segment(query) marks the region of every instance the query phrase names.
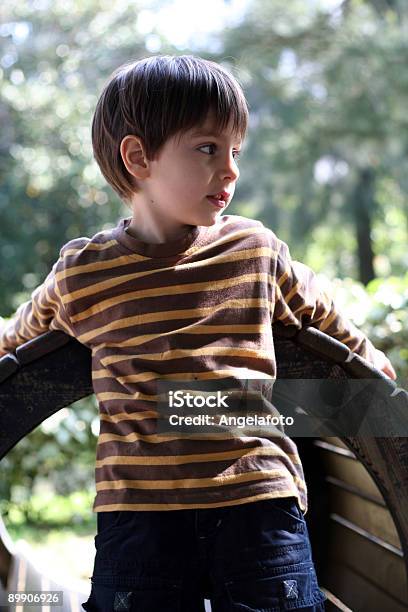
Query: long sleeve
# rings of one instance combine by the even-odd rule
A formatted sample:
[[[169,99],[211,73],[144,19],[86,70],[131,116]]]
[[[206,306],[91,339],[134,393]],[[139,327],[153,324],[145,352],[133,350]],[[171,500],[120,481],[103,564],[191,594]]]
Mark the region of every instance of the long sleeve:
[[[42,284],[32,292],[31,299],[21,304],[13,316],[0,330],[0,356],[12,351],[21,344],[50,330],[59,330],[73,336],[71,327],[63,305],[57,282],[58,274],[57,270],[61,261],[61,257],[53,266],[51,271]]]
[[[336,310],[336,306],[332,300],[319,286],[318,279],[312,270],[303,264],[292,260],[287,245],[281,241],[276,264],[276,300],[274,316],[274,320],[279,320],[286,325],[295,325],[300,328],[306,325],[310,325],[331,336],[345,344],[354,352],[371,362],[374,361],[375,348],[366,336]]]

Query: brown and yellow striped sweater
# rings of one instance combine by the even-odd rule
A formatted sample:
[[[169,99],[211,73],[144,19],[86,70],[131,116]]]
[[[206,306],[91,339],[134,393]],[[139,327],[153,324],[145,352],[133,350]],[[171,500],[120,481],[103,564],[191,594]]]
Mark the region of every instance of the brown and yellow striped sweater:
[[[288,247],[260,222],[235,215],[223,215],[212,227],[194,226],[185,238],[162,244],[146,244],[126,232],[130,219],[121,219],[114,229],[99,232],[91,238],[82,237],[69,242],[61,248],[60,256],[42,285],[35,289],[29,301],[21,305],[0,334],[0,351],[8,351],[49,329],[65,331],[91,349],[93,383],[100,410],[100,432],[97,446],[95,511],[126,510],[165,510],[227,506],[284,496],[296,496],[303,511],[307,511],[307,489],[296,445],[289,437],[219,436],[205,439],[155,434],[154,384],[160,380],[276,378],[276,371],[272,327],[274,320],[297,325],[311,324],[348,345],[354,351],[371,360],[374,348],[365,336],[337,312],[330,298],[319,290],[314,274],[309,268],[291,260]]]

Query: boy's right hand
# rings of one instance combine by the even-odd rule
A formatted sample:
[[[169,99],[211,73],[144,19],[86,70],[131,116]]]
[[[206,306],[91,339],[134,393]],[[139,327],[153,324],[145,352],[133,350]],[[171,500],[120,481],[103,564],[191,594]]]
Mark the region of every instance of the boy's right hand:
[[[6,326],[6,321],[4,318],[0,316],[0,336]],[[5,351],[0,348],[0,358],[10,353],[8,352],[10,351]]]
[[[373,364],[376,368],[384,373],[388,377],[393,380],[396,380],[397,376],[395,371],[390,361],[384,353],[378,349],[375,349],[375,352]]]

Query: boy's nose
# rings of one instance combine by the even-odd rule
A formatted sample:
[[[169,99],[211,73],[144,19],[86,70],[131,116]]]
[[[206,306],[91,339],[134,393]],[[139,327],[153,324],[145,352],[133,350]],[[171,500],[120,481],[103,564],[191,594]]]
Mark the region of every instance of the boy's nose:
[[[230,178],[230,179],[235,181],[239,178],[240,174],[238,167],[236,162],[232,156],[230,156],[230,157],[226,162],[226,164],[222,171],[224,179],[226,178]]]

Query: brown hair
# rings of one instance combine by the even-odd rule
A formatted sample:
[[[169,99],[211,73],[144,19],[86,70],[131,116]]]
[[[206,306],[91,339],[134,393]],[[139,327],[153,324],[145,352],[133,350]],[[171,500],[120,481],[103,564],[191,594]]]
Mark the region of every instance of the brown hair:
[[[217,63],[190,55],[175,56],[163,55],[145,58],[122,65],[113,72],[105,85],[97,104],[92,123],[92,141],[94,156],[104,177],[120,197],[127,202],[137,189],[123,162],[120,152],[120,144],[125,136],[134,135],[142,139],[148,160],[153,160],[168,139],[178,133],[182,134],[196,125],[204,123],[209,111],[214,111],[216,130],[220,132],[233,120],[233,131],[243,139],[248,126],[248,106],[241,86],[233,75]]]

